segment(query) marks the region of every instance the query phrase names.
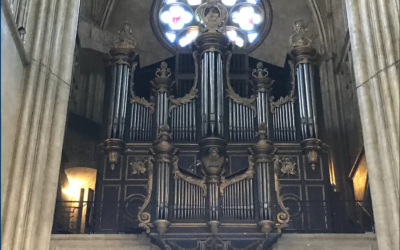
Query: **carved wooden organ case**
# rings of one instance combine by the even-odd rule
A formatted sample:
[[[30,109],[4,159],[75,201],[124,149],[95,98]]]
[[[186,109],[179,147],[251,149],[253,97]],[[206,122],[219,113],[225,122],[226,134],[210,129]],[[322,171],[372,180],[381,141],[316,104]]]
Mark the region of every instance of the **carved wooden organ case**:
[[[223,34],[223,27],[210,23],[188,49],[179,50],[173,59],[175,70],[171,70],[165,61],[160,64],[151,83],[151,97],[145,98],[138,95],[141,90],[135,88],[135,80],[142,81],[135,76],[137,54],[133,51],[135,43],[128,24],[124,24],[112,50],[108,73],[104,131],[106,140],[99,146],[94,233],[139,233],[142,229],[151,236],[152,240],[163,249],[268,249],[282,232],[321,232],[329,230],[328,205],[312,201],[327,201],[328,186],[328,163],[323,144],[318,138],[318,114],[317,109],[318,81],[315,49],[305,40],[303,23],[295,24],[295,34],[291,38],[293,49],[287,65],[288,90],[283,96],[274,97],[273,92],[287,83],[274,81],[261,62],[249,72],[249,58],[246,51],[236,48]]]

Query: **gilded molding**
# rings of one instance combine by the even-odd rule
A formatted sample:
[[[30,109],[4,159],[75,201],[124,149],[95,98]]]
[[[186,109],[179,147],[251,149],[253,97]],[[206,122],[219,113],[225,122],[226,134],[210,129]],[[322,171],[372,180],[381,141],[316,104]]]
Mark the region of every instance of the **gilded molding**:
[[[180,105],[189,103],[191,100],[197,97],[198,89],[197,90],[198,78],[198,71],[199,73],[198,64],[198,52],[196,51],[195,50],[192,54],[194,59],[195,67],[195,72],[194,83],[191,89],[188,94],[187,94],[181,98],[175,98],[172,94],[169,98],[170,103],[169,112],[170,112],[176,108],[178,108]]]
[[[142,105],[150,109],[150,113],[153,114],[155,110],[154,105],[155,107],[155,104],[146,100],[144,97],[141,98],[137,96],[133,96],[130,101],[132,103],[137,103]]]
[[[138,215],[137,217],[139,222],[139,226],[145,229],[146,233],[150,233],[150,224],[151,216],[149,212],[145,212],[145,210],[149,204],[150,203],[153,185],[153,165],[154,159],[151,155],[147,161],[148,182],[147,185],[147,195],[145,199],[144,204],[140,207],[139,208]]]
[[[207,196],[207,189],[205,177],[202,179],[197,179],[190,176],[186,175],[181,172],[180,171],[178,166],[179,158],[176,156],[174,156],[172,161],[173,165],[173,172],[175,179],[181,179],[187,182],[200,187],[201,189],[202,187],[203,192],[202,196],[205,197]]]
[[[279,207],[283,210],[277,214],[277,219],[279,223],[280,224],[276,225],[278,231],[280,234],[282,229],[287,227],[290,220],[290,215],[288,211],[289,209],[284,205],[282,197],[280,193],[281,188],[280,183],[278,176],[280,171],[281,171],[282,165],[281,161],[277,155],[275,155],[274,158],[274,169],[275,175],[274,173],[275,184],[275,188],[277,200]]]
[[[256,105],[255,107],[256,98],[255,96],[251,96],[251,98],[245,98],[241,97],[236,93],[231,85],[230,76],[230,63],[232,55],[232,52],[229,51],[225,54],[227,55],[226,64],[226,69],[227,89],[227,96],[237,103],[240,104],[242,104],[247,107],[255,111],[256,113]]]
[[[224,196],[224,189],[230,185],[231,185],[246,179],[253,179],[254,173],[254,164],[253,157],[251,156],[248,157],[249,165],[248,170],[244,173],[240,175],[236,176],[232,178],[227,179],[224,177],[221,178],[220,191],[221,196]]]
[[[276,101],[274,103],[274,97],[272,96],[269,98],[270,102],[271,112],[274,113],[275,113],[275,109],[286,103],[290,102],[294,103],[296,98],[295,95],[295,86],[296,80],[295,67],[292,61],[287,62],[289,63],[291,74],[292,79],[291,80],[291,85],[292,87],[288,95],[284,97],[282,97]]]

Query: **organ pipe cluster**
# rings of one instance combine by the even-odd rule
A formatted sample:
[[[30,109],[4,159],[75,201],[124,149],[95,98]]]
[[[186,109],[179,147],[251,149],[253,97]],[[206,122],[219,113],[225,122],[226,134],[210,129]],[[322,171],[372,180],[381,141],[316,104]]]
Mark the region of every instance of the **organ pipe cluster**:
[[[158,135],[158,139],[154,142],[152,148],[150,148],[150,151],[154,157],[155,165],[155,169],[154,169],[156,177],[155,180],[155,198],[156,206],[155,219],[154,223],[161,234],[165,232],[170,224],[169,219],[169,215],[170,187],[170,183],[172,171],[173,163],[173,158],[178,152],[176,148],[172,146],[169,142],[170,141],[169,126],[165,124],[160,126]]]
[[[108,154],[109,162],[112,170],[118,162],[120,155],[124,153],[125,142],[123,142],[125,130],[125,123],[127,108],[129,88],[130,82],[133,81],[133,76],[136,66],[135,59],[137,55],[134,50],[136,42],[132,36],[131,25],[127,23],[122,23],[118,38],[114,41],[113,46],[110,52],[109,68],[106,86],[105,105],[105,120],[107,125],[105,134],[107,139],[104,143],[105,152]]]
[[[294,22],[294,29],[295,33],[290,37],[290,43],[293,48],[290,54],[295,65],[296,75],[296,82],[298,97],[301,134],[303,151],[308,157],[309,162],[312,168],[315,169],[322,146],[322,142],[318,138],[318,129],[317,118],[318,114],[317,109],[317,104],[316,85],[318,80],[316,75],[317,69],[318,53],[312,44],[312,39],[307,35],[308,27],[306,22],[302,20],[298,20]]]

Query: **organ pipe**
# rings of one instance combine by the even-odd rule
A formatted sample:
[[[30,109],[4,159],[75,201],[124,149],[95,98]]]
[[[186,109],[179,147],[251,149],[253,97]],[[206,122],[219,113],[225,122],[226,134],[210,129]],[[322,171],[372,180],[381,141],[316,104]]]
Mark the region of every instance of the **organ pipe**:
[[[265,68],[263,68],[263,65],[260,61],[257,65],[257,69],[254,69],[252,75],[256,83],[257,83],[256,88],[257,100],[256,104],[258,125],[263,124],[267,124],[267,134],[269,134],[269,108],[268,110],[269,104],[270,94],[271,88],[274,82],[271,78],[268,77],[269,71]]]
[[[167,229],[170,224],[169,204],[170,198],[170,183],[172,171],[172,164],[173,160],[177,153],[177,149],[172,146],[169,142],[170,141],[169,126],[165,124],[162,124],[159,129],[158,139],[154,142],[152,148],[150,148],[150,152],[154,155],[155,163],[155,171],[157,176],[158,177],[154,179],[155,181],[156,192],[155,193],[156,211],[155,215],[156,219],[153,223],[155,224],[157,229],[160,233],[164,233]]]
[[[119,34],[118,38],[114,41],[113,45],[110,51],[111,58],[108,65],[110,74],[109,73],[106,82],[105,100],[104,104],[106,110],[104,119],[106,123],[105,137],[107,138],[104,144],[105,152],[108,156],[109,163],[112,169],[114,169],[120,156],[124,151],[125,141],[124,143],[125,123],[129,87],[130,81],[132,81],[136,65],[135,59],[137,55],[134,50],[136,43],[135,39],[132,36],[131,25],[127,23],[123,23],[120,28]]]
[[[160,129],[160,126],[168,124],[169,112],[169,91],[170,87],[173,83],[173,80],[169,77],[171,76],[171,72],[166,62],[162,62],[160,66],[157,70],[155,74],[156,78],[151,82],[154,87],[156,96],[156,127]],[[185,117],[181,116],[183,121]]]
[[[294,29],[295,33],[290,37],[290,44],[293,48],[290,54],[295,64],[296,76],[296,83],[298,91],[299,107],[299,112],[301,127],[301,134],[303,151],[307,156],[312,169],[315,169],[322,146],[322,143],[319,139],[317,119],[317,107],[316,103],[317,99],[315,87],[316,89],[317,79],[315,72],[317,71],[317,65],[319,54],[313,46],[312,41],[308,34],[307,35],[308,26],[306,22],[302,20],[298,20],[294,22]]]

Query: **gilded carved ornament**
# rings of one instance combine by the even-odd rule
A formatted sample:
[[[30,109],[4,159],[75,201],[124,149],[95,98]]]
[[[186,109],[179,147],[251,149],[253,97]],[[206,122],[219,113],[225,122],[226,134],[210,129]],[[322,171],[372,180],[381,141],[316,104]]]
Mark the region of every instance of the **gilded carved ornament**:
[[[145,212],[145,210],[149,204],[150,203],[153,185],[153,167],[154,157],[150,156],[147,161],[148,180],[146,190],[147,188],[147,195],[146,197],[143,205],[139,207],[138,215],[137,217],[139,222],[139,226],[145,229],[146,233],[150,233],[150,226],[151,216],[149,212]]]
[[[133,28],[131,24],[127,22],[123,22],[120,26],[120,28],[118,32],[118,36],[114,39],[110,46],[110,53],[112,57],[111,63],[121,64],[125,64],[129,66],[137,55],[134,50],[137,43],[135,38],[133,37],[131,28]]]
[[[246,179],[253,179],[254,171],[254,164],[253,156],[249,156],[248,159],[249,165],[248,170],[244,173],[240,175],[236,176],[232,178],[227,179],[224,177],[221,178],[220,191],[221,196],[224,196],[224,189],[230,185],[231,185]]]
[[[233,54],[229,51],[225,54],[227,55],[226,65],[226,69],[227,89],[227,96],[237,103],[240,104],[242,104],[247,107],[255,111],[256,114],[256,108],[255,106],[256,98],[254,95],[249,98],[245,98],[241,97],[236,93],[231,85],[230,76],[230,63],[232,55]]]
[[[257,92],[265,92],[269,93],[275,81],[271,79],[268,77],[269,73],[267,69],[265,68],[264,67],[262,62],[258,62],[257,65],[257,69],[253,69],[252,75],[255,80],[257,83]]]
[[[280,193],[281,187],[280,182],[278,176],[281,171],[282,167],[282,163],[278,156],[276,155],[275,154],[273,161],[275,175],[274,173],[276,195],[279,207],[283,210],[277,214],[277,219],[279,223],[276,227],[277,227],[279,233],[280,233],[282,229],[287,227],[290,220],[289,208],[288,208],[284,206],[282,197]]]
[[[175,179],[181,179],[187,182],[200,187],[201,189],[202,187],[203,192],[202,196],[205,197],[206,197],[207,193],[207,189],[206,182],[205,178],[199,179],[194,178],[190,176],[186,175],[181,172],[180,171],[178,166],[179,158],[176,156],[174,156],[172,161],[173,165],[173,172]]]
[[[274,97],[272,96],[269,98],[270,102],[271,112],[274,113],[275,113],[275,109],[278,108],[283,105],[290,102],[294,103],[296,98],[295,95],[295,86],[296,78],[295,71],[295,67],[292,61],[287,62],[289,63],[291,74],[291,87],[292,87],[288,95],[284,97],[282,97],[276,101],[274,101]]]
[[[131,171],[131,175],[133,175],[144,174],[146,171],[146,165],[148,161],[148,159],[142,158],[136,158],[130,163]]]
[[[198,12],[200,17],[203,22],[203,26],[200,27],[200,32],[203,33],[207,32],[211,33],[215,33],[218,32],[223,33],[225,30],[225,22],[227,18],[228,12],[228,11],[224,5],[218,2],[218,0],[207,0],[207,2],[199,7]]]
[[[306,21],[299,19],[300,20],[295,20],[293,24],[294,31],[295,33],[294,34],[290,36],[289,41],[290,45],[294,48],[301,47],[309,47],[313,46],[313,36],[308,34],[308,24]]]
[[[198,91],[197,87],[198,81],[198,52],[196,51],[194,51],[192,55],[193,55],[195,66],[195,72],[194,83],[191,89],[188,94],[187,94],[181,98],[175,98],[172,94],[169,98],[170,104],[169,110],[170,112],[174,109],[179,107],[180,105],[185,104],[186,104],[192,101],[192,99],[196,98],[197,96]]]
[[[151,83],[154,87],[155,91],[162,93],[163,92],[168,92],[170,87],[174,82],[170,77],[172,73],[166,62],[162,62],[160,66],[161,67],[157,69],[155,75],[157,76],[156,77]]]

